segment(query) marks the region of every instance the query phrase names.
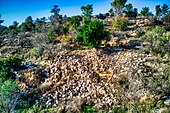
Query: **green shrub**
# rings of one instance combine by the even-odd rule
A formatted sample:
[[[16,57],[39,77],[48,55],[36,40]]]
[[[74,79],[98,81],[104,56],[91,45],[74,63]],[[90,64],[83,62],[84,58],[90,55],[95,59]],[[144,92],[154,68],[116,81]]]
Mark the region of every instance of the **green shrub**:
[[[4,81],[6,82],[1,82],[0,85],[0,112],[3,113],[14,113],[18,104],[19,104],[19,99],[20,95],[18,91],[18,86],[16,82],[10,79],[8,80]]]
[[[92,20],[86,20],[83,25],[78,27],[78,34],[76,39],[84,44],[88,45],[90,47],[98,47],[102,40],[108,40],[109,38],[109,32],[104,30],[104,26],[102,22],[98,20],[90,21]]]
[[[31,106],[27,105],[26,106],[22,108],[17,110],[17,113],[38,113],[43,112],[43,110],[47,112],[46,108],[45,110],[41,107],[40,107],[35,104],[36,105]]]
[[[18,69],[22,62],[22,59],[17,56],[11,56],[9,57],[0,59],[0,80],[4,81],[5,80],[9,79],[11,77],[12,73],[11,69],[16,70]]]
[[[10,78],[12,74],[12,73],[10,69],[11,68],[6,67],[2,67],[4,68],[1,68],[0,73],[0,81],[4,81]]]
[[[149,9],[150,11],[149,7],[143,7],[140,13],[142,14],[140,15],[147,16],[150,14]]]
[[[146,51],[162,55],[169,54],[170,54],[170,36],[166,34],[166,32],[164,28],[160,27],[157,27],[152,30],[147,32],[144,37],[145,41],[148,42],[144,49]]]
[[[166,67],[162,66],[160,67],[164,70],[162,72],[156,73],[152,76],[149,78],[147,78],[143,81],[146,83],[146,87],[150,87],[148,88],[152,89],[152,92],[159,93],[163,95],[170,95],[170,65],[169,65],[165,66]]]
[[[73,16],[70,21],[68,25],[69,30],[70,29],[74,29],[72,28],[77,29],[77,27],[81,26],[80,25],[81,20],[82,22],[82,17],[80,16]]]
[[[124,17],[118,17],[114,19],[112,23],[113,27],[119,30],[123,30],[127,29],[128,23],[128,18]]]
[[[39,44],[37,47],[35,47],[32,49],[33,55],[34,56],[37,58],[41,57],[43,54],[45,47],[44,46]]]
[[[151,113],[151,106],[149,102],[148,103],[144,103],[142,104],[139,102],[134,102],[130,104],[128,104],[128,113],[130,112],[131,113]]]
[[[47,43],[50,43],[54,41],[54,40],[57,35],[53,29],[51,28],[53,27],[48,27],[48,29],[46,35],[46,39]]]
[[[11,56],[9,57],[0,59],[0,63],[1,65],[0,66],[3,66],[12,68],[17,69],[20,64],[21,66],[22,60],[22,59],[17,56]]]
[[[92,113],[96,112],[96,110],[93,105],[89,104],[91,105],[83,104],[82,107],[82,112],[85,113]]]

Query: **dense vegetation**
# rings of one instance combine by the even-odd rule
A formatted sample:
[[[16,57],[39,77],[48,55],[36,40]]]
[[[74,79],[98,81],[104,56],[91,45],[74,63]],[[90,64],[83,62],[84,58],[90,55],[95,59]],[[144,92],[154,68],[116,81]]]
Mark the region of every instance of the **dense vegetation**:
[[[82,26],[78,27],[78,32],[79,32],[77,36],[77,40],[81,42],[83,42],[83,44],[87,44],[90,47],[98,47],[102,40],[108,40],[109,38],[109,32],[108,32],[104,30],[104,26],[103,23],[97,20],[92,21],[90,20],[86,20]]]
[[[18,103],[20,93],[19,95],[19,88],[15,80],[14,80],[16,75],[15,75],[14,71],[20,68],[18,67],[20,66],[22,61],[21,58],[20,58],[16,56],[11,56],[9,57],[0,59],[0,109],[1,107],[0,112],[4,113],[7,112],[14,112]]]
[[[6,80],[11,78],[12,76],[12,70],[17,70],[21,64],[22,60],[18,57],[16,56],[12,56],[7,58],[1,59],[0,60],[0,81],[2,82]]]
[[[99,112],[128,113],[149,113],[155,111],[162,111],[169,113],[170,99],[170,27],[170,8],[167,4],[155,5],[156,15],[152,14],[147,6],[143,7],[139,15],[138,9],[133,7],[131,3],[127,4],[127,0],[114,0],[111,4],[111,9],[105,14],[100,13],[97,15],[93,15],[93,5],[89,4],[81,7],[82,15],[78,15],[70,17],[61,15],[59,6],[55,5],[51,10],[52,15],[48,19],[44,17],[33,20],[31,16],[29,16],[20,24],[16,21],[8,27],[1,24],[5,21],[0,18],[0,112],[5,113],[11,113],[16,112],[20,113],[35,112],[81,112],[88,113]],[[94,72],[88,75],[91,82],[102,84],[109,84],[114,83],[114,88],[118,88],[120,90],[114,92],[115,100],[118,99],[118,103],[107,104],[99,107],[90,100],[78,100],[72,104],[69,99],[63,99],[61,103],[56,106],[53,101],[50,93],[55,93],[59,99],[59,94],[54,90],[59,90],[63,93],[66,93],[70,89],[64,86],[67,80],[74,79],[78,81],[79,76],[74,77],[70,74],[76,73],[75,75],[82,74],[86,75],[89,70]],[[126,76],[122,76],[123,71],[120,72],[120,77],[116,78],[113,77],[105,79],[102,75],[113,74],[109,67],[109,66],[114,65],[115,67],[114,73],[119,72],[119,68],[123,68],[118,64],[128,65]],[[108,90],[105,95],[97,94],[111,103],[109,100],[112,96],[110,96],[110,90]],[[101,62],[106,62],[108,65],[99,70],[91,68],[90,65],[98,68]],[[92,51],[88,48],[98,48],[94,50],[95,55],[89,52],[85,54],[83,50]],[[75,66],[62,65],[63,59],[66,59],[67,64],[70,63]],[[89,58],[95,64],[90,64],[89,62],[85,62],[83,58]],[[48,101],[44,102],[42,98],[43,96],[49,94]],[[59,88],[58,83],[61,83],[65,88],[61,91]],[[130,65],[125,62],[123,58],[130,60],[130,63],[136,63]],[[78,65],[83,66],[77,73],[76,71]],[[129,53],[130,55],[122,56],[123,52]],[[136,56],[126,58],[127,56],[131,56],[131,52]],[[99,59],[104,57],[108,60],[107,61]],[[58,81],[56,86],[51,83]],[[116,59],[114,64],[111,64],[113,59]],[[82,52],[82,55],[75,54],[75,52],[80,53]],[[60,97],[67,97],[67,95],[60,95]],[[117,59],[112,56],[121,56]],[[75,59],[75,64],[70,61]],[[72,71],[68,71],[64,68],[68,68]],[[141,56],[136,55],[137,53],[142,54]],[[111,97],[107,98],[104,98],[106,95]],[[68,74],[67,77],[63,76],[64,74]],[[99,62],[96,67],[95,62]],[[51,86],[54,89],[50,91]],[[103,93],[107,88],[105,90],[99,91]],[[45,82],[47,86],[43,86]],[[55,68],[55,65],[60,66]],[[57,63],[61,60],[61,63]],[[52,81],[50,77],[53,77]],[[51,65],[46,65],[48,63]]]

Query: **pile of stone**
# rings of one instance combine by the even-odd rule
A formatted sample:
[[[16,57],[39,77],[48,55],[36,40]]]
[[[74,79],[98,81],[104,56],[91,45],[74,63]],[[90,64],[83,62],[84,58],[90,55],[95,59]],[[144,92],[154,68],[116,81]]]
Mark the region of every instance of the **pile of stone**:
[[[134,69],[138,69],[143,61],[140,57],[144,57],[132,51],[124,51],[112,54],[106,54],[101,50],[92,49],[90,50],[85,50],[69,52],[64,52],[57,55],[56,56],[53,62],[49,61],[45,61],[38,63],[44,66],[44,70],[38,71],[32,70],[25,72],[19,74],[20,78],[26,77],[22,80],[21,80],[24,84],[24,81],[27,77],[27,82],[25,82],[25,89],[27,90],[31,88],[33,92],[41,92],[40,98],[39,102],[44,102],[48,106],[57,106],[64,102],[66,106],[72,101],[76,99],[80,99],[86,103],[90,102],[94,103],[96,107],[103,108],[108,108],[114,105],[116,105],[121,101],[122,95],[120,83],[120,80],[126,76],[132,68]]]

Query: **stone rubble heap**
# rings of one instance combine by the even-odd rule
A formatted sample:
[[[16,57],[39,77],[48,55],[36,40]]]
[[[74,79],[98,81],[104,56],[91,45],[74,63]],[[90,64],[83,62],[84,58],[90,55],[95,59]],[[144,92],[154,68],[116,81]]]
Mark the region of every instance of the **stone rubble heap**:
[[[45,102],[46,106],[56,106],[61,103],[69,104],[72,101],[76,99],[80,99],[84,102],[92,102],[98,107],[104,107],[108,108],[114,105],[117,105],[121,100],[122,93],[120,89],[120,85],[119,81],[130,72],[128,71],[132,69],[138,69],[143,61],[141,57],[145,57],[144,55],[140,55],[133,51],[124,51],[112,54],[106,54],[101,50],[91,49],[93,50],[85,50],[69,52],[64,52],[57,55],[56,56],[53,62],[47,61],[40,62],[39,64],[46,68],[43,70],[45,74],[45,79],[39,79],[41,75],[37,75],[33,73],[29,72],[20,73],[20,77],[24,75],[25,78],[32,78],[27,80],[26,87],[27,89],[31,88],[41,92],[41,97],[40,101]],[[33,88],[33,83],[34,85],[35,88]],[[138,60],[139,58],[140,56],[140,60]]]

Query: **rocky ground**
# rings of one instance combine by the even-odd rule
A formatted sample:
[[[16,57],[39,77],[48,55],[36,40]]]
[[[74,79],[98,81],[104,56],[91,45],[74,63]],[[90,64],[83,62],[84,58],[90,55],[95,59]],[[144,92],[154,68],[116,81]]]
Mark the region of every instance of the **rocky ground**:
[[[20,82],[20,87],[22,88],[23,96],[31,103],[40,103],[47,107],[54,107],[59,106],[63,109],[69,110],[71,112],[80,112],[80,109],[83,104],[88,104],[93,103],[95,108],[100,109],[111,109],[117,107],[123,106],[127,104],[136,102],[148,104],[147,101],[149,99],[154,101],[148,101],[153,103],[152,107],[158,106],[159,101],[164,102],[168,107],[170,104],[169,97],[162,97],[165,95],[160,93],[154,93],[160,88],[153,90],[155,87],[150,86],[151,82],[148,82],[151,78],[155,79],[152,74],[156,71],[162,72],[160,64],[155,64],[151,61],[155,61],[151,55],[144,54],[138,50],[142,45],[142,40],[138,37],[145,31],[140,27],[149,24],[147,19],[140,19],[131,20],[131,25],[129,26],[127,31],[122,32],[111,29],[113,27],[106,27],[111,33],[111,40],[107,42],[102,42],[104,46],[97,49],[74,50],[68,49],[61,49],[52,53],[46,53],[41,60],[31,59],[31,63],[26,63],[24,64],[26,68],[16,73],[16,77]],[[11,48],[14,53],[20,52],[19,53],[25,52],[24,57],[31,54],[29,50],[25,51],[20,48],[23,48],[16,45],[12,47],[10,46],[3,46],[0,50],[1,54],[8,55],[4,53],[13,54],[8,52]],[[45,56],[49,56],[52,55],[52,59],[49,58],[43,59]],[[34,42],[38,43],[39,39]],[[62,42],[59,42],[61,46]],[[13,47],[18,47],[16,49]],[[25,54],[28,52],[30,54]],[[162,108],[164,111],[164,106]]]
[[[67,107],[71,107],[74,101],[79,101],[77,107],[84,103],[93,102],[97,108],[107,108],[119,105],[122,100],[134,99],[140,98],[147,95],[141,91],[144,89],[140,89],[140,85],[142,85],[142,83],[137,84],[134,80],[133,88],[131,92],[126,89],[126,90],[121,86],[123,81],[122,80],[127,76],[132,76],[132,74],[139,74],[145,71],[143,67],[143,63],[145,62],[147,55],[137,53],[133,50],[130,50],[110,53],[106,53],[101,49],[98,50],[94,49],[89,50],[74,51],[70,52],[67,51],[57,54],[53,61],[43,61],[38,63],[38,65],[42,65],[43,69],[39,70],[35,67],[25,71],[19,73],[18,75],[21,80],[21,85],[25,91],[29,91],[31,93],[41,93],[40,98],[38,101],[45,102],[46,106],[56,106],[61,103]],[[136,81],[137,82],[141,81]]]
[[[62,106],[62,109],[70,110],[70,112],[78,112],[83,104],[93,103],[96,109],[102,109],[112,109],[110,108],[121,106],[130,102],[140,101],[141,103],[153,98],[154,105],[160,102],[163,95],[155,93],[152,89],[148,89],[155,86],[150,86],[150,84],[146,82],[150,77],[149,73],[150,73],[154,70],[151,68],[157,64],[153,64],[147,59],[154,58],[148,55],[140,53],[136,50],[114,51],[114,47],[111,54],[105,51],[107,50],[101,49],[78,50],[74,51],[63,51],[57,54],[53,60],[48,60],[37,62],[37,66],[33,66],[26,70],[22,71],[18,73],[18,77],[20,80],[20,85],[25,93],[27,91],[27,97],[30,93],[30,100],[35,102],[42,103],[47,107],[51,107]],[[32,97],[33,94],[36,95],[34,100]],[[167,101],[166,99],[163,101]]]

